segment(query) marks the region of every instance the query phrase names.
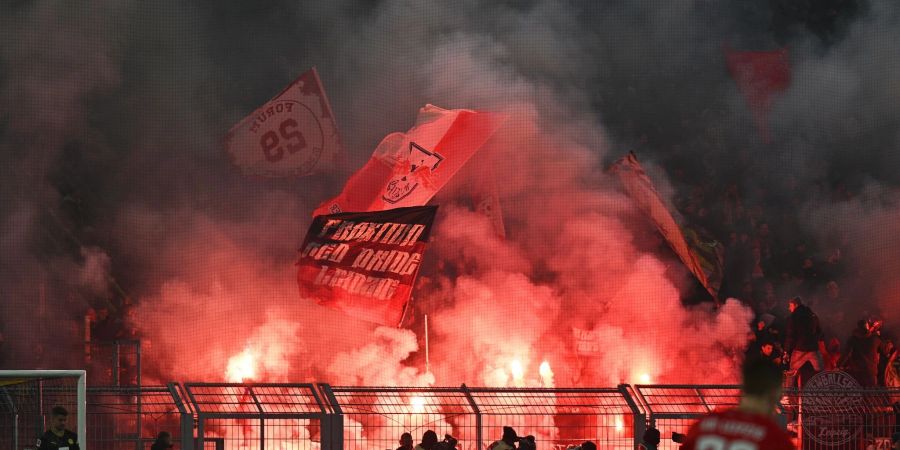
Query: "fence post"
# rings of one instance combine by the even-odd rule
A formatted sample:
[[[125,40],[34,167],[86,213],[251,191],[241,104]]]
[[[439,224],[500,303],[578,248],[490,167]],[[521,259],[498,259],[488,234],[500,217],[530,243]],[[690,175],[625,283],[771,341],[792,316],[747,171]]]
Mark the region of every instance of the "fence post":
[[[645,414],[640,409],[631,394],[630,391],[631,386],[627,384],[619,384],[618,389],[632,411],[633,419],[633,445],[635,450],[638,450],[644,434],[646,430],[647,419]]]
[[[142,436],[141,436],[143,428],[143,394],[140,375],[140,341],[131,341],[135,348],[136,367],[137,375],[136,373],[137,403],[137,418],[136,422],[137,432],[137,450],[142,450],[143,448]]]
[[[343,439],[344,435],[343,431],[343,415],[342,410],[329,384],[322,383],[318,385],[325,397],[325,402],[331,406],[331,412],[324,414],[321,422],[322,434],[322,450],[343,450]]]
[[[461,385],[461,391],[465,394],[468,401],[476,416],[476,450],[484,450],[483,440],[482,416],[478,406],[465,383]]]
[[[264,420],[265,413],[264,409],[255,393],[254,389],[252,385],[249,386],[245,385],[245,390],[249,394],[255,405],[259,416],[260,429],[259,440],[259,450],[265,450],[265,418]]]
[[[193,425],[193,417],[186,407],[178,391],[177,383],[171,382],[167,384],[167,388],[179,412],[180,433],[181,445],[181,450],[194,450]]]
[[[11,436],[13,444],[13,449],[17,449],[21,447],[19,447],[19,413],[14,401],[13,401],[8,392],[5,389],[0,391],[3,395],[3,397],[6,401],[7,406],[11,414],[13,414],[14,421]]]

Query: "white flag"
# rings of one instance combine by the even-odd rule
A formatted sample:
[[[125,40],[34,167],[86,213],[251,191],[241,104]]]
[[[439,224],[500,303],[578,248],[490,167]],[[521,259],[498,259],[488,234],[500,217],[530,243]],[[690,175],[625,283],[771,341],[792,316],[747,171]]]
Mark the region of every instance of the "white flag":
[[[339,136],[331,109],[315,68],[304,73],[277,96],[259,108],[232,128],[226,136],[226,148],[232,162],[247,175],[267,177],[303,176],[333,170],[343,153]]]

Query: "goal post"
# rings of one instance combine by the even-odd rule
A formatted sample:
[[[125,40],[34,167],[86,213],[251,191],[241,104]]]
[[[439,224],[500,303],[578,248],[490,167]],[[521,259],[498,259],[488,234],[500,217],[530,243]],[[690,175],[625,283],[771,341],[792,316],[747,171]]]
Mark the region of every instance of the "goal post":
[[[17,408],[14,397],[17,393],[21,397],[22,390],[9,394],[18,385],[27,385],[36,383],[40,386],[43,381],[61,379],[77,379],[75,391],[75,405],[77,413],[76,431],[80,450],[86,450],[86,431],[87,427],[86,414],[86,397],[87,393],[86,382],[86,370],[0,370],[0,388],[5,395],[9,408],[13,409]],[[16,423],[16,428],[12,430],[10,438],[15,440],[16,449],[24,448],[25,440],[31,436],[19,436],[18,423]],[[38,409],[43,413],[43,390],[39,389],[41,396]],[[37,430],[37,436],[41,435],[44,430]],[[17,422],[18,418],[17,411],[12,411],[15,415]],[[35,441],[27,443],[30,447]]]

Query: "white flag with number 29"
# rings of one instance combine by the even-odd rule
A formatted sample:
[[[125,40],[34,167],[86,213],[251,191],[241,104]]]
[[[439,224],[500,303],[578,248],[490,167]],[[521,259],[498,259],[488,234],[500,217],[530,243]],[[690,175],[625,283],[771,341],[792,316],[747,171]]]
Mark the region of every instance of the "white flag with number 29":
[[[225,137],[226,149],[231,160],[245,175],[265,177],[303,176],[332,171],[338,164],[343,152],[334,117],[315,68],[304,73],[274,98],[263,105],[232,128]]]

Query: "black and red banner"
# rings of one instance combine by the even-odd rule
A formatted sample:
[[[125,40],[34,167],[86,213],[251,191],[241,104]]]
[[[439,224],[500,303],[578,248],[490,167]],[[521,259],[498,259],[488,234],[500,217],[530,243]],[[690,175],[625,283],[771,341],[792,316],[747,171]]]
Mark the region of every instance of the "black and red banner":
[[[400,323],[420,266],[438,206],[420,206],[373,212],[354,212],[315,216],[299,253],[298,266],[298,282],[302,296],[315,299],[318,304],[336,309],[356,318],[385,325],[396,326]]]

